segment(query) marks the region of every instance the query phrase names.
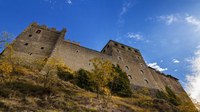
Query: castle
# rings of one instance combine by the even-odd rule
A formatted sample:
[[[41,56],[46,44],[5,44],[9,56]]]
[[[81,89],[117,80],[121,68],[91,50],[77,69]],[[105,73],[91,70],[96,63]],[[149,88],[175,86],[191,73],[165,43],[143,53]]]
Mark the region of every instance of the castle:
[[[180,84],[177,79],[169,75],[166,75],[154,69],[147,66],[139,50],[112,40],[109,41],[101,51],[101,52],[97,51],[81,46],[77,43],[64,40],[66,29],[58,31],[54,28],[49,28],[44,25],[41,26],[36,23],[33,23],[25,29],[12,43],[14,50],[14,55],[22,57],[27,61],[34,61],[40,59],[48,61],[48,59],[52,57],[57,58],[62,58],[65,64],[75,71],[81,68],[88,70],[92,70],[92,65],[89,60],[97,57],[103,59],[110,60],[114,65],[118,64],[127,74],[131,84],[133,88],[138,87],[146,87],[150,89],[165,91],[166,86],[170,87],[176,94],[180,93],[185,91]],[[3,55],[6,55],[6,48],[3,53]]]

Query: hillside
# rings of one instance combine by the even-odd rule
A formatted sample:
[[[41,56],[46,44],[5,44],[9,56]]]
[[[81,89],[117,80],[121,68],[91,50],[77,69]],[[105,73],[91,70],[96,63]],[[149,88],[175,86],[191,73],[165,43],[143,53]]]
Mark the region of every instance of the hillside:
[[[99,111],[130,112],[192,112],[195,110],[191,106],[191,104],[181,105],[185,107],[181,109],[181,106],[175,106],[167,101],[163,99],[154,98],[150,96],[147,89],[143,89],[139,91],[134,91],[132,97],[122,98],[124,97],[101,95],[101,98],[97,98],[95,93],[84,90],[73,84],[68,81],[62,81],[55,73],[52,80],[48,82],[48,87],[44,86],[45,82],[44,77],[37,71],[33,71],[25,68],[21,69],[14,73],[7,75],[2,75],[1,73],[0,84],[1,88],[0,93],[0,110],[3,111],[47,111],[51,112],[64,111],[78,112],[82,111],[82,112],[86,111],[91,112]]]

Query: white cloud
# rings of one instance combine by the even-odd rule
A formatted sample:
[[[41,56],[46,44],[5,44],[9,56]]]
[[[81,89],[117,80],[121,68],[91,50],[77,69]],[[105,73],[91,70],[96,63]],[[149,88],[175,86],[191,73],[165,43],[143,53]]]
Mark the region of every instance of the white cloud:
[[[196,27],[196,31],[200,31],[200,19],[197,18],[193,16],[186,16],[185,19],[187,23],[192,25]]]
[[[153,68],[157,70],[158,71],[163,72],[168,70],[168,68],[162,68],[155,62],[153,63],[149,63],[148,66]]]
[[[176,64],[179,63],[180,63],[180,61],[176,59],[173,59],[172,62]]]
[[[141,40],[143,39],[143,35],[142,35],[138,33],[128,32],[127,35],[127,37],[132,39]]]
[[[187,75],[186,76],[187,83],[186,84],[186,89],[188,93],[189,93],[192,98],[193,99],[194,99],[199,102],[200,102],[200,49],[195,52],[195,56],[191,59],[190,59],[189,63],[190,61],[191,74]]]
[[[119,18],[118,22],[120,23],[124,23],[125,20],[123,19],[123,15],[128,12],[129,8],[133,5],[132,4],[131,2],[125,2],[125,4],[124,2],[121,10],[119,14]]]
[[[72,1],[70,0],[66,0],[66,4],[67,2],[70,6],[72,3]]]
[[[178,21],[178,17],[176,15],[172,14],[170,15],[162,15],[157,17],[158,19],[159,20],[164,21],[167,25],[171,25],[173,23]]]

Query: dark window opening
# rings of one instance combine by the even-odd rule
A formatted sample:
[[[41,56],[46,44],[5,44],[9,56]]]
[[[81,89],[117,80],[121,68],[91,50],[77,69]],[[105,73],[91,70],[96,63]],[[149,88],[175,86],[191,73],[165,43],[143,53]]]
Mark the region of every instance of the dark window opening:
[[[143,74],[144,74],[144,71],[142,70],[139,71]]]
[[[44,49],[44,47],[41,47],[41,49]]]
[[[29,44],[27,43],[23,44],[27,46]]]
[[[131,48],[129,48],[127,49],[131,51]]]
[[[32,55],[32,53],[29,54]]]
[[[105,53],[105,50],[102,51]]]
[[[147,85],[149,83],[147,79],[144,79]]]
[[[78,50],[75,52],[78,53],[80,51]]]
[[[122,46],[120,47],[124,48],[126,47]]]
[[[137,53],[138,53],[138,50],[133,50]]]
[[[125,66],[126,70],[129,70],[129,67],[127,66]]]
[[[30,37],[32,37],[31,33],[29,36]]]
[[[107,45],[107,49],[108,48],[111,46]]]
[[[36,33],[39,34],[41,33],[41,30],[37,30]]]
[[[116,44],[115,42],[115,46],[118,46],[117,42]]]
[[[132,79],[132,76],[130,75],[127,76],[129,77],[127,78]]]

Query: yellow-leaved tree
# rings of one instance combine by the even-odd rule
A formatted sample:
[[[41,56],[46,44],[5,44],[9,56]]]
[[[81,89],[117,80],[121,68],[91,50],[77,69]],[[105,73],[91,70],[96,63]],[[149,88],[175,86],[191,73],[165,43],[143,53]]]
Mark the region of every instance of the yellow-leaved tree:
[[[99,58],[95,58],[89,61],[92,62],[93,66],[92,72],[91,70],[92,75],[91,79],[94,81],[97,93],[97,97],[99,98],[100,92],[102,92],[106,94],[110,94],[110,91],[107,85],[108,85],[109,82],[113,82],[112,81],[114,78],[116,74],[115,73],[115,69],[114,71],[113,65],[110,61],[101,59]]]

